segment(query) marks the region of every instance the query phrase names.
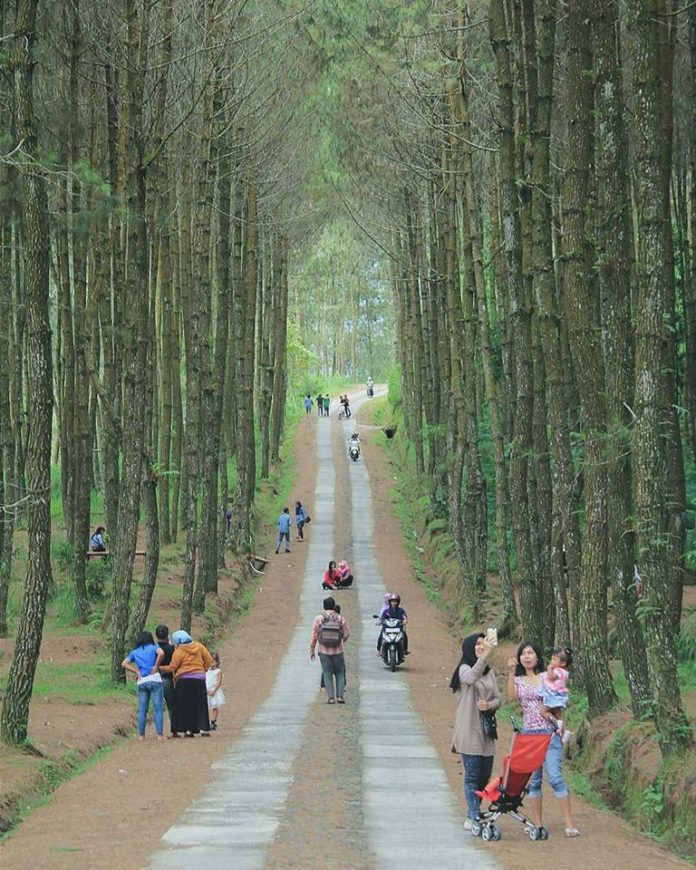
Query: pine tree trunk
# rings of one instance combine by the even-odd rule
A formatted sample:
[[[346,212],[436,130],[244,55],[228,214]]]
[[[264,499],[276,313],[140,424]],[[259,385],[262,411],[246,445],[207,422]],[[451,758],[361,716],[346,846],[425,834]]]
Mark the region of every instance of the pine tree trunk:
[[[29,161],[22,178],[24,226],[24,271],[27,291],[29,436],[27,448],[29,500],[28,515],[28,562],[21,615],[0,718],[0,738],[8,745],[20,745],[26,740],[30,701],[41,642],[48,589],[52,583],[50,555],[51,528],[50,501],[51,482],[50,475],[52,415],[53,410],[51,335],[49,316],[49,263],[48,208],[45,179],[37,159],[37,132],[34,127],[34,92],[33,73],[35,62],[36,19],[38,0],[18,0],[12,62],[13,63],[18,141],[22,143],[21,155]]]
[[[645,591],[638,610],[642,623],[653,695],[653,712],[661,751],[665,757],[689,745],[693,735],[682,705],[677,671],[671,595],[676,580],[670,524],[670,507],[664,502],[671,485],[670,468],[671,451],[663,433],[671,427],[670,396],[664,370],[671,362],[665,358],[665,329],[674,313],[666,309],[665,289],[671,280],[665,273],[672,268],[672,252],[664,226],[669,217],[669,175],[665,170],[660,136],[661,98],[658,28],[662,26],[640,0],[621,0],[621,27],[627,50],[627,92],[632,95],[632,131],[635,160],[635,201],[640,242],[637,248],[635,307],[635,422],[633,433],[634,485],[638,558]]]
[[[631,244],[629,185],[627,174],[627,147],[622,115],[624,107],[616,47],[616,5],[594,0],[593,50],[595,75],[595,164],[597,199],[597,256],[603,327],[607,338],[604,344],[608,415],[607,511],[608,521],[608,566],[619,651],[623,663],[635,718],[642,716],[651,695],[644,642],[636,611],[632,517],[630,433],[631,417],[629,409],[633,406],[633,336],[631,326],[630,272]]]
[[[241,360],[241,379],[238,383],[237,398],[238,415],[237,466],[237,483],[234,512],[236,519],[236,549],[241,552],[249,552],[252,541],[252,522],[251,513],[256,477],[253,388],[253,377],[257,284],[257,219],[256,184],[250,167],[246,190],[247,205],[244,244],[242,285],[243,301],[243,336],[240,348]]]
[[[513,513],[513,528],[517,560],[517,580],[525,636],[542,637],[544,632],[542,595],[534,574],[532,538],[537,530],[531,528],[532,513],[530,509],[529,490],[531,472],[529,458],[533,449],[533,372],[531,354],[532,339],[531,326],[531,304],[526,293],[522,267],[522,243],[518,196],[516,184],[513,97],[510,58],[510,37],[506,32],[503,0],[491,0],[489,11],[489,30],[496,62],[496,71],[499,100],[498,119],[500,134],[500,182],[502,245],[505,253],[506,293],[511,311],[512,353],[511,375],[514,379],[513,439],[510,460],[510,497],[515,506]]]
[[[273,359],[274,379],[273,383],[271,457],[274,462],[280,462],[280,447],[283,429],[287,386],[287,329],[288,307],[288,239],[283,233],[278,239],[279,252],[279,268],[280,272],[278,280],[279,305],[274,326]]]
[[[572,604],[579,609],[582,666],[591,714],[603,713],[616,702],[607,656],[607,611],[606,588],[607,550],[607,480],[605,456],[606,428],[605,378],[600,336],[599,299],[590,276],[591,252],[588,247],[590,220],[586,213],[591,155],[592,93],[590,80],[586,72],[591,66],[589,18],[590,0],[577,0],[568,16],[569,56],[566,81],[565,108],[569,121],[568,142],[562,188],[562,238],[566,285],[566,312],[571,350],[583,412],[584,533],[582,543],[582,566],[579,596]]]
[[[142,467],[144,452],[144,420],[148,410],[145,406],[145,382],[147,359],[148,292],[147,247],[142,130],[143,80],[141,48],[142,22],[134,0],[126,0],[127,54],[126,92],[127,98],[127,130],[124,143],[124,191],[127,208],[127,243],[125,248],[123,321],[124,325],[123,382],[122,490],[119,501],[118,532],[112,547],[113,553],[112,594],[110,618],[111,675],[114,681],[125,682],[125,674],[121,666],[128,626],[134,554],[137,546]]]

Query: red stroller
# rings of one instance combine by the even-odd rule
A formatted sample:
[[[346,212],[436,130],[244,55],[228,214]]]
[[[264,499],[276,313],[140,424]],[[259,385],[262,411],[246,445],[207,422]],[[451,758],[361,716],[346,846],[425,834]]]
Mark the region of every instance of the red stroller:
[[[501,815],[508,814],[515,818],[523,824],[531,841],[546,840],[549,832],[543,826],[538,828],[524,815],[519,812],[531,776],[543,763],[553,734],[519,734],[515,729],[509,754],[503,758],[503,774],[489,782],[485,789],[476,792],[477,796],[490,803],[488,810],[481,812],[477,820],[472,822],[471,833],[475,836],[480,836],[485,841],[500,840],[501,833],[494,823]]]

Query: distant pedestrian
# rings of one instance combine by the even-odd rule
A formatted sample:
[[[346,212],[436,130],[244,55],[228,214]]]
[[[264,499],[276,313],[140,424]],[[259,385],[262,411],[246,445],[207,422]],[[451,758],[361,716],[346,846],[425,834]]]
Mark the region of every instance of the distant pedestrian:
[[[159,671],[159,666],[164,653],[155,643],[151,632],[145,631],[137,635],[134,648],[121,663],[122,668],[129,670],[136,675],[138,688],[138,741],[144,741],[146,722],[151,699],[153,703],[155,728],[158,740],[163,740],[163,691],[162,678]]]
[[[213,662],[206,673],[206,687],[207,691],[210,723],[211,730],[217,730],[217,721],[219,713],[219,708],[225,704],[225,697],[222,688],[222,673],[220,665],[220,658],[218,652],[212,653]]]
[[[288,506],[284,507],[277,521],[278,533],[275,551],[278,555],[282,541],[285,540],[285,552],[289,554],[290,550],[289,546],[290,540],[290,532],[292,521]]]
[[[313,401],[309,392],[304,399],[304,404],[306,415],[312,414],[311,413],[313,405]]]
[[[324,415],[328,417],[330,416],[330,396],[327,394],[324,398]]]
[[[321,418],[324,414],[324,400],[322,395],[323,394],[319,393],[316,399],[318,415]]]
[[[297,541],[304,541],[303,529],[307,518],[306,510],[300,500],[295,502],[295,511],[297,530]]]
[[[344,644],[350,636],[350,630],[345,618],[334,611],[335,601],[331,596],[323,600],[323,612],[317,615],[313,621],[310,642],[310,659],[315,660],[315,651],[317,647],[324,676],[324,681],[328,697],[327,704],[344,703],[345,671]]]

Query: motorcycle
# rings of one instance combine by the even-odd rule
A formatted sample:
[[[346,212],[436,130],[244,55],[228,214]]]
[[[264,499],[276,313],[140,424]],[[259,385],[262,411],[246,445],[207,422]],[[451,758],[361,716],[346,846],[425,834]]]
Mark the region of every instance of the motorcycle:
[[[370,399],[374,397],[374,388],[371,384],[367,389],[367,395]]]
[[[396,618],[390,618],[384,615],[382,618],[382,633],[381,654],[384,665],[394,672],[397,666],[401,665],[404,660],[404,643],[403,620]]]
[[[356,462],[359,458],[360,454],[360,450],[358,445],[352,442],[349,447],[349,456],[352,461]]]

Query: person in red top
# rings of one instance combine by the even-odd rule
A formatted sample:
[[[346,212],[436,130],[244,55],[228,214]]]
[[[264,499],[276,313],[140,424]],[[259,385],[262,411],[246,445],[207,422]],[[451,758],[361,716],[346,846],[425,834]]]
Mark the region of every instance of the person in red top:
[[[327,570],[324,572],[322,584],[322,588],[326,590],[333,590],[339,587],[340,576],[337,570],[335,560],[329,561]]]
[[[350,636],[350,630],[345,618],[334,611],[335,603],[333,597],[326,597],[323,602],[323,611],[314,618],[312,626],[310,642],[310,659],[315,660],[315,650],[318,650],[324,676],[324,681],[328,696],[327,703],[332,704],[336,702],[344,704],[345,671],[344,644]],[[327,621],[332,625],[337,625],[340,631],[340,640],[335,644],[328,645],[322,642],[320,635],[321,629]]]

